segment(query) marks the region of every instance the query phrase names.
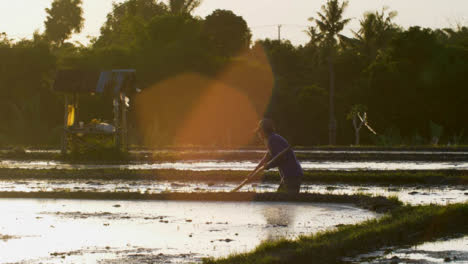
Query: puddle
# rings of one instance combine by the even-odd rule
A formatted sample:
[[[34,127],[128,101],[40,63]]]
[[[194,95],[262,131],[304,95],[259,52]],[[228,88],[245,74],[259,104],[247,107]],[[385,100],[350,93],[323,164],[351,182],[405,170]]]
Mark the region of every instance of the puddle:
[[[468,236],[454,239],[445,239],[438,241],[425,243],[414,247],[397,249],[389,248],[368,254],[359,255],[355,258],[347,258],[343,260],[349,263],[376,263],[381,264],[404,263],[416,263],[420,264],[433,263],[468,263]]]
[[[315,193],[342,194],[361,194],[377,196],[391,197],[395,196],[404,203],[415,205],[420,205],[435,204],[444,205],[454,203],[462,203],[468,201],[468,190],[466,186],[413,186],[409,185],[399,186],[387,186],[365,185],[356,185],[338,184],[336,185],[304,185],[302,191]]]
[[[45,181],[39,180],[29,180],[25,181],[0,181],[0,192],[76,192],[80,191],[87,192],[126,192],[149,193],[180,192],[184,193],[199,192],[228,192],[237,187],[238,183],[229,182],[225,183],[215,182],[211,183],[199,182],[141,181],[123,181],[115,180],[111,181],[95,180],[72,181],[50,180]],[[451,203],[459,203],[468,201],[468,187],[463,185],[458,186],[454,185],[422,186],[414,185],[392,186],[364,185],[334,184],[312,184],[304,183],[300,192],[307,193],[336,194],[362,194],[387,197],[396,196],[402,201],[413,205],[430,204],[439,204],[443,205]],[[263,183],[255,183],[249,184],[242,188],[241,191],[262,193],[263,192],[275,192],[278,187],[278,183],[265,182]]]
[[[115,165],[116,164],[72,164],[56,161],[30,161],[8,160],[4,160],[0,162],[0,168],[7,168],[39,170],[44,169],[63,169],[76,170],[99,169],[117,169],[140,170],[167,169],[198,171],[226,170],[243,171],[251,171],[257,166],[258,162],[248,161],[195,161],[151,163],[135,163]],[[360,162],[348,161],[302,161],[301,164],[304,170],[318,170],[341,171],[376,170],[376,171],[401,170],[468,170],[468,162],[457,161],[451,162],[436,162],[390,161],[364,161]]]
[[[174,202],[152,201],[97,201],[30,199],[0,199],[0,210],[2,214],[0,221],[0,233],[17,237],[0,243],[0,262],[47,263],[110,263],[169,263],[173,262],[182,263],[198,262],[204,257],[220,257],[252,250],[263,240],[272,240],[285,237],[293,239],[303,234],[308,234],[329,229],[341,224],[353,224],[377,217],[375,213],[350,206],[337,204],[309,204],[258,202]]]

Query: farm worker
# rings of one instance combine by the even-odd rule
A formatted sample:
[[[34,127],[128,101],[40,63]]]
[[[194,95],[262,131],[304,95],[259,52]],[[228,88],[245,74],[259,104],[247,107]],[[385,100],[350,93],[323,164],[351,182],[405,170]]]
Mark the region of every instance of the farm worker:
[[[303,170],[292,149],[285,153],[282,157],[265,168],[267,170],[275,167],[279,168],[281,178],[281,182],[278,189],[278,192],[284,192],[292,194],[296,194],[299,193],[303,174]],[[258,168],[266,164],[274,157],[289,147],[288,142],[281,136],[276,133],[272,119],[263,119],[258,124],[256,132],[259,137],[264,143],[268,151],[260,162],[257,168]]]

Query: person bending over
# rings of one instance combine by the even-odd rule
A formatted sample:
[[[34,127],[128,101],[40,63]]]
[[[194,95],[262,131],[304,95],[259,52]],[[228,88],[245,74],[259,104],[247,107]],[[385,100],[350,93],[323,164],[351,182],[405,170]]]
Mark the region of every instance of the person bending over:
[[[303,170],[292,149],[290,149],[280,158],[265,168],[267,170],[278,166],[281,178],[281,182],[278,189],[278,192],[285,192],[291,194],[295,194],[299,193],[303,174]],[[268,151],[260,162],[257,167],[258,168],[268,163],[273,158],[284,150],[288,148],[289,146],[288,142],[281,136],[276,133],[272,119],[264,119],[259,122],[256,132],[259,137],[264,143]]]

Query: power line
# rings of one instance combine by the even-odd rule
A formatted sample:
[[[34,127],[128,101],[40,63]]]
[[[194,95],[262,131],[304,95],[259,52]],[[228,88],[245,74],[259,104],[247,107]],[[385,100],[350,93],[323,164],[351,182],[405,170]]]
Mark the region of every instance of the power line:
[[[261,25],[251,26],[250,28],[254,29],[265,28],[277,28],[277,35],[278,41],[281,41],[282,31],[283,28],[286,27],[293,27],[306,29],[310,26],[309,25],[293,24],[272,24],[268,25]]]
[[[250,26],[250,28],[254,28],[271,27],[278,27],[278,25],[289,27],[309,27],[310,25],[291,24],[273,24],[269,25],[260,25]]]
[[[308,25],[294,24],[283,24],[283,26],[299,27],[309,27],[312,25]]]
[[[273,24],[269,25],[262,25],[252,26],[248,26],[251,28],[259,28],[272,27],[276,27],[279,25],[277,24]]]

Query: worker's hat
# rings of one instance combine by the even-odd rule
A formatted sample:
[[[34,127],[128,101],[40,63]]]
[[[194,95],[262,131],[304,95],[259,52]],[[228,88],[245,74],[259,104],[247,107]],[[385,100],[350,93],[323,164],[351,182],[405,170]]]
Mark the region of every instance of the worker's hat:
[[[257,133],[260,131],[264,132],[264,134],[269,135],[275,132],[275,128],[274,125],[273,120],[269,119],[270,118],[266,118],[259,121],[256,129],[255,130],[256,134]]]

